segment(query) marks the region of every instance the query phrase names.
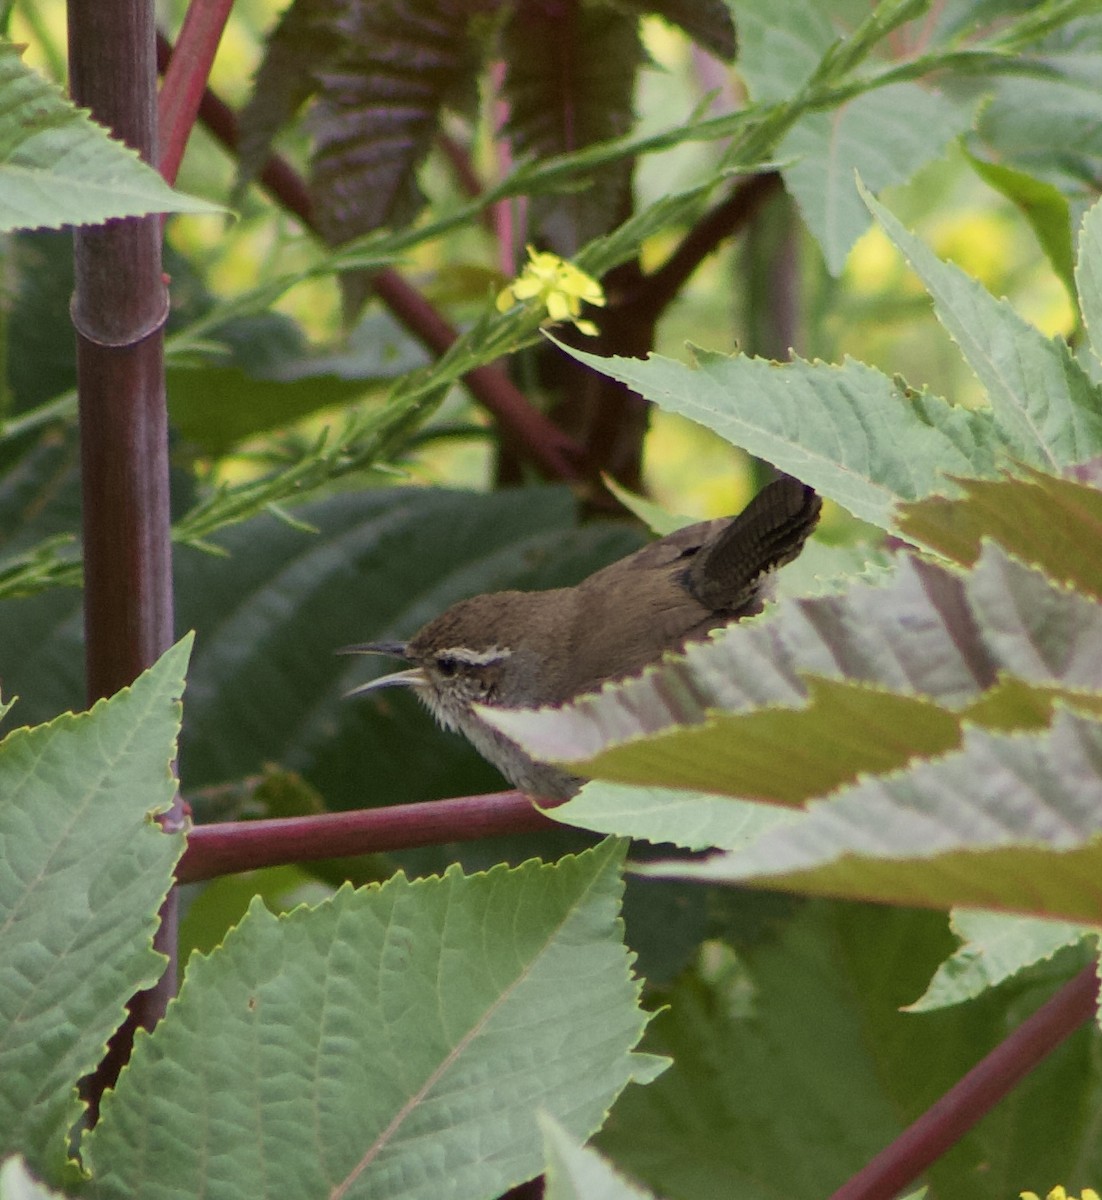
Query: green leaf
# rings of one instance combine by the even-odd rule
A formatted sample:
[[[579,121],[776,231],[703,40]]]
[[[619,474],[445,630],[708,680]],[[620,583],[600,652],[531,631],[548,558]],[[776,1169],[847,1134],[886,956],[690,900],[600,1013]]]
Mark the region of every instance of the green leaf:
[[[627,1088],[594,1144],[622,1170],[670,1200],[821,1199],[863,1167],[1046,998],[1052,989],[1007,987],[961,1007],[918,1015],[898,1011],[917,994],[952,946],[943,914],[819,901],[783,904],[775,895],[727,892],[730,921],[721,936],[733,949],[712,941],[698,967],[661,998],[668,1007],[649,1025],[644,1045],[675,1058],[673,1067],[649,1088]],[[1097,1136],[1099,1070],[1091,1031],[1085,1028],[1064,1043],[928,1173],[932,1195],[973,1200],[1008,1200],[1023,1187],[1068,1177],[1068,1162],[1078,1163],[1077,1180],[1098,1179],[1102,1156]]]
[[[0,841],[5,851],[0,875],[0,1107],[0,1154],[22,1149],[36,1169],[53,1178],[67,1155],[67,1134],[83,1108],[75,1096],[75,1082],[98,1064],[108,1038],[124,1019],[126,1000],[158,979],[164,959],[151,948],[159,907],[172,883],[172,870],[185,845],[182,834],[166,835],[151,818],[169,808],[175,787],[170,771],[180,719],[179,699],[191,641],[186,637],[128,688],[79,715],[67,714],[42,727],[16,729],[0,743]]]
[[[131,149],[115,139],[70,102],[59,89],[22,64],[20,47],[0,40],[0,232],[100,223],[112,218],[167,212],[224,213],[222,207],[177,193]]]
[[[910,82],[898,82],[856,95],[823,111],[805,113],[775,146],[775,158],[791,164],[783,168],[785,183],[820,246],[831,274],[839,275],[853,244],[871,222],[853,182],[857,171],[874,192],[908,179],[920,168],[943,153],[946,145],[971,124],[974,98],[953,99]],[[846,59],[861,52],[855,38],[839,38],[835,26],[869,18],[868,13],[851,5],[822,3],[817,0],[752,0],[739,6],[741,49],[740,66],[756,101],[786,102],[814,76],[836,79],[851,65]],[[885,31],[869,30],[875,46]]]
[[[1076,279],[1084,323],[1095,358],[1102,362],[1102,200],[1091,207],[1083,217],[1080,233],[1078,259],[1076,265]]]
[[[828,112],[810,114],[795,125],[775,150],[778,160],[793,162],[783,170],[786,185],[821,248],[829,271],[836,276],[842,271],[852,246],[872,223],[853,180],[856,171],[874,193],[908,180],[922,167],[942,155],[950,142],[971,125],[974,101],[955,101],[906,81],[867,92]]]
[[[545,159],[628,134],[633,124],[633,96],[636,73],[643,56],[635,16],[602,6],[580,5],[567,11],[545,6],[521,5],[513,7],[503,29],[501,43],[507,69],[502,90],[510,111],[505,131],[517,158]],[[533,195],[530,220],[541,241],[565,257],[572,257],[580,247],[618,224],[623,215],[631,174],[631,159],[594,173],[584,188],[550,195]]]
[[[951,1006],[970,1000],[1012,977],[1029,965],[1050,959],[1062,948],[1077,944],[1089,937],[1097,937],[1097,930],[1065,922],[956,909],[951,917],[951,927],[964,944],[940,966],[923,995],[905,1010],[911,1012],[924,1012]]]
[[[1102,453],[1102,392],[1078,364],[1064,340],[1047,338],[1017,315],[1005,300],[998,300],[953,264],[942,262],[889,212],[865,192],[865,201],[891,240],[909,260],[933,298],[936,315],[956,343],[987,393],[995,424],[1015,457],[1031,465],[1052,469],[1081,462]]]
[[[855,946],[823,906],[784,923],[775,920],[756,938],[736,939],[734,955],[710,954],[726,966],[717,980],[689,972],[665,997],[668,1005],[652,1022],[645,1045],[674,1059],[672,1068],[648,1089],[631,1088],[622,1097],[596,1145],[624,1170],[662,1195],[681,1200],[728,1200],[732,1197],[822,1200],[900,1132],[900,1105],[889,1089],[916,1075],[882,1070],[885,1045],[912,1044],[895,1028],[895,1041],[870,1036],[868,1025],[883,1019],[884,1000],[914,968],[909,963],[883,976],[861,991],[857,969],[870,950]],[[912,960],[922,962],[925,948],[913,914],[891,914],[896,929],[909,924]],[[900,959],[889,938],[870,940],[895,966]],[[925,1078],[934,1064],[926,1061],[917,1076]]]
[[[1082,202],[1092,203],[1097,194],[1090,184],[1102,167],[1102,99],[1095,84],[1102,62],[1102,42],[1097,10],[1092,5],[1054,5],[1048,10],[1059,18],[1064,7],[1063,27],[1050,31],[1044,41],[1013,47],[1015,69],[984,81],[988,96],[977,121],[977,137],[988,157],[1022,170]],[[1044,20],[1043,6],[1030,6]]]
[[[254,377],[236,367],[206,367],[192,369],[174,369],[166,373],[171,421],[176,430],[206,453],[219,456],[247,438],[284,427],[320,409],[351,403],[371,389],[371,381],[345,379],[332,375],[314,375],[291,380],[277,380]]]
[[[906,904],[982,907],[1089,923],[1102,923],[1102,908],[1095,882],[1102,867],[1102,724],[1061,711],[1049,731],[1011,735],[966,729],[961,750],[893,776],[866,780],[832,799],[811,805],[802,820],[766,831],[750,848],[697,864],[648,867],[654,874]]]
[[[793,805],[855,781],[860,774],[888,772],[905,766],[911,758],[942,753],[958,746],[960,730],[957,718],[924,697],[893,693],[880,688],[809,677],[807,705],[801,709],[761,707],[746,713],[711,713],[703,723],[677,726],[639,741],[618,742],[593,757],[568,762],[581,775],[619,782],[721,793]]]
[[[796,819],[796,814],[784,807],[743,800],[727,795],[712,795],[669,788],[641,787],[598,781],[585,784],[579,794],[566,803],[547,811],[556,821],[598,833],[607,833],[630,830],[632,838],[657,843],[668,843],[692,850],[736,849],[749,844],[767,828]]]
[[[898,525],[903,535],[933,548],[957,563],[971,567],[979,558],[984,537],[996,540],[1006,551],[1030,565],[1037,565],[1050,577],[1102,602],[1102,556],[1086,551],[1097,546],[1102,535],[1102,491],[1082,483],[1031,471],[1026,478],[991,481],[957,480],[965,496],[952,500],[936,497],[902,507]]]
[[[616,1172],[610,1163],[594,1150],[582,1147],[551,1117],[544,1115],[539,1119],[543,1134],[547,1166],[543,1200],[647,1200],[652,1195],[631,1184]]]
[[[1051,184],[1004,164],[987,161],[965,152],[966,159],[981,178],[1016,206],[1031,226],[1044,253],[1066,289],[1073,305],[1077,303],[1077,292],[1074,274],[1074,251],[1072,241],[1070,207],[1066,195]]]
[[[652,354],[645,361],[614,357],[606,358],[562,345],[567,354],[628,385],[664,409],[690,417],[731,442],[804,481],[861,518],[888,530],[893,527],[892,506],[901,499],[915,499],[950,488],[948,475],[992,475],[1001,445],[986,413],[972,413],[926,393],[915,393],[873,368],[846,358],[842,367],[799,360],[781,364],[758,358],[697,350],[694,367]]]
[[[693,517],[670,513],[654,502],[623,487],[610,475],[602,474],[602,481],[605,487],[656,536],[662,537],[694,522]]]
[[[466,877],[455,867],[443,877],[411,881],[400,875],[378,888],[342,889],[331,902],[276,918],[257,903],[217,953],[193,958],[179,997],[152,1036],[139,1038],[130,1065],[102,1106],[100,1123],[84,1142],[98,1197],[196,1195],[212,1189],[243,1198],[268,1196],[273,1178],[287,1194],[427,1198],[493,1196],[540,1172],[543,1159],[536,1113],[544,1108],[580,1139],[593,1132],[638,1065],[632,1052],[645,1024],[617,917],[624,846],[610,841],[584,855]],[[649,1057],[638,1062],[646,1076],[654,1074]]]

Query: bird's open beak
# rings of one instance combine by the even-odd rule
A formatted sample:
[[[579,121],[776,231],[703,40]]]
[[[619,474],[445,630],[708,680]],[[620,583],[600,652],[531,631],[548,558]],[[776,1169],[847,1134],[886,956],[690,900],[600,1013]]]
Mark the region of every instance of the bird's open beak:
[[[392,686],[422,686],[427,682],[422,669],[415,667],[390,673],[369,681],[352,689],[346,693],[346,699],[375,690]],[[391,642],[357,644],[343,647],[336,652],[343,654],[376,654],[401,658],[406,657],[407,647],[405,643]]]

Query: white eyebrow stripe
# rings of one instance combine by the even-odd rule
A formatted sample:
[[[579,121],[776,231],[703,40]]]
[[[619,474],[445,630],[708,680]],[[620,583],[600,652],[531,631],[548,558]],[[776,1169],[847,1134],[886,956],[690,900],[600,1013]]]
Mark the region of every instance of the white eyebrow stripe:
[[[468,647],[452,647],[439,650],[435,653],[434,658],[452,658],[459,662],[472,666],[490,665],[503,660],[511,655],[512,651],[505,647],[493,646],[483,651],[475,651]]]

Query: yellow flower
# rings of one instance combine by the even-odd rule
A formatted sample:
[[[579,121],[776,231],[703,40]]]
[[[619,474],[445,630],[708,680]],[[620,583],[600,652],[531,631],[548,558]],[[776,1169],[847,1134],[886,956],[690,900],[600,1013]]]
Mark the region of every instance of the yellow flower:
[[[1080,1197],[1069,1196],[1064,1186],[1058,1185],[1047,1194],[1045,1200],[1102,1200],[1096,1190],[1092,1188],[1084,1188]],[[1040,1200],[1039,1196],[1033,1192],[1021,1192],[1019,1200]]]
[[[592,322],[581,319],[582,303],[603,306],[606,302],[600,283],[569,262],[550,252],[537,252],[530,245],[527,249],[529,261],[518,278],[500,292],[496,300],[497,311],[505,312],[516,303],[535,298],[543,304],[552,322],[570,321],[581,331],[592,336],[599,332]]]

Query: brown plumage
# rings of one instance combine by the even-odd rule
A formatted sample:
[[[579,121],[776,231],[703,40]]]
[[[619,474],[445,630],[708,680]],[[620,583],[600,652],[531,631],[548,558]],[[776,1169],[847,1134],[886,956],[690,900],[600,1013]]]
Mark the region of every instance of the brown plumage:
[[[370,682],[357,693],[395,684],[410,684],[443,724],[460,730],[519,787],[546,796],[570,795],[579,782],[560,769],[533,762],[515,745],[480,720],[471,705],[478,703],[511,708],[559,705],[610,680],[627,677],[711,630],[762,610],[765,583],[773,571],[796,557],[818,521],[821,503],[814,490],[786,476],[766,486],[739,515],[690,525],[591,575],[576,586],[539,592],[498,592],[463,600],[423,627],[407,644],[366,644],[348,650],[397,655],[414,664],[412,668]]]

